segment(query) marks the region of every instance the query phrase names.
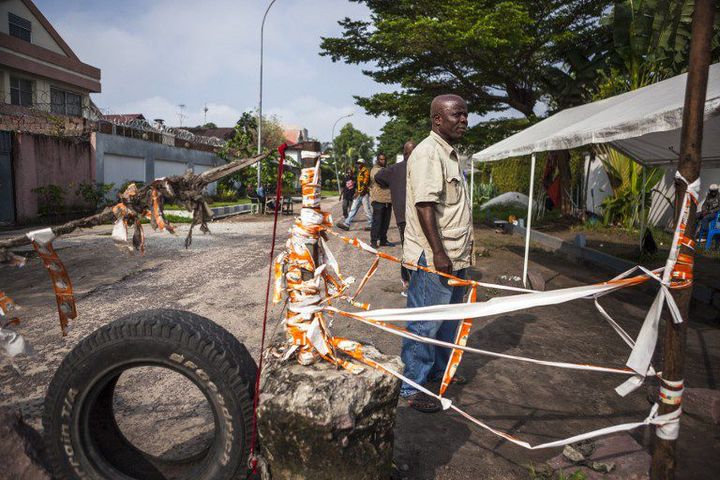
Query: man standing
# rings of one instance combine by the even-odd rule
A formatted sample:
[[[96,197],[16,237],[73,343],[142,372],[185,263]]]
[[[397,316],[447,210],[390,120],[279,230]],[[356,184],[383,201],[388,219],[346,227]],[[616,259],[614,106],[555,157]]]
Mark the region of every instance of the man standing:
[[[404,245],[404,235],[406,224],[405,212],[406,206],[406,187],[407,165],[409,157],[415,147],[414,141],[410,140],[403,145],[403,161],[382,170],[375,175],[375,180],[379,185],[390,188],[393,209],[397,226],[399,230],[401,244]],[[403,264],[401,267],[401,278],[404,289],[408,288],[410,272]],[[406,292],[403,290],[402,295],[407,296]]]
[[[371,247],[376,248],[383,246],[393,247],[396,245],[388,241],[387,234],[392,213],[391,193],[390,189],[385,186],[380,185],[375,179],[376,175],[386,169],[386,158],[383,153],[379,153],[376,160],[376,164],[372,169],[370,173],[370,197],[373,210],[371,232]]]
[[[348,231],[353,220],[359,210],[361,203],[365,211],[369,223],[372,223],[372,213],[369,196],[369,172],[365,165],[365,160],[361,158],[357,160],[358,168],[357,182],[355,196],[349,215],[343,220],[336,223],[337,227]]]
[[[407,168],[406,225],[403,261],[430,267],[438,271],[464,278],[470,263],[472,239],[472,218],[467,188],[457,152],[452,145],[462,138],[467,129],[468,115],[466,102],[457,95],[441,95],[434,98],[431,105],[432,130],[429,136],[419,143],[409,158]],[[442,379],[452,350],[404,339],[401,356],[405,367],[405,376],[419,384]],[[409,285],[407,307],[415,307],[459,303],[463,301],[465,287],[450,286],[446,278],[417,269],[412,272]],[[453,343],[459,321],[408,322],[407,329],[416,334]],[[407,399],[410,406],[422,412],[435,412],[441,409],[440,401],[419,391],[407,383],[402,383],[401,396]],[[456,374],[453,383],[462,384],[466,380]]]
[[[342,203],[343,217],[347,217],[354,198],[356,189],[355,186],[355,180],[352,171],[348,170],[344,178],[344,182],[341,197]]]

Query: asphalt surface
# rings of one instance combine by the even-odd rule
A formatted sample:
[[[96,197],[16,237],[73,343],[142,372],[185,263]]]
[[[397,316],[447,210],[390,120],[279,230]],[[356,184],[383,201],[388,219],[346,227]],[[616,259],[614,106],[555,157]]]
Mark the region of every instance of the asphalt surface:
[[[0,406],[20,407],[27,422],[39,429],[43,398],[48,384],[64,355],[83,337],[104,324],[133,311],[161,307],[189,310],[212,319],[235,335],[258,358],[272,227],[271,217],[238,216],[211,224],[212,235],[195,234],[191,249],[182,247],[188,225],[181,225],[176,236],[147,229],[147,253],[141,257],[116,248],[109,236],[110,227],[100,227],[58,240],[55,245],[70,274],[76,291],[79,316],[67,338],[61,337],[51,285],[39,259],[28,250],[29,262],[23,269],[0,268],[0,287],[22,307],[20,331],[36,349],[31,358],[0,359]],[[536,444],[611,425],[645,418],[650,407],[644,389],[621,399],[612,389],[625,379],[614,375],[552,369],[467,354],[460,369],[471,383],[448,390],[453,401],[489,424]],[[560,453],[560,449],[528,451],[472,425],[456,414],[420,414],[399,402],[394,456],[400,479],[528,478],[528,466],[541,464]],[[630,351],[596,312],[591,302],[579,302],[476,320],[469,344],[480,348],[552,360],[622,366]],[[150,371],[130,375],[123,381],[130,385],[119,401],[117,411],[124,432],[152,454],[182,451],[192,439],[208,435],[204,411],[195,406],[201,399],[175,378]],[[694,308],[688,339],[688,368],[686,386],[717,388],[720,380],[720,332],[714,312]],[[679,478],[714,478],[720,467],[719,428],[687,416],[681,429]],[[493,283],[499,275],[519,275],[523,265],[519,240],[482,229],[476,231],[476,242],[489,248],[489,256],[479,258],[473,276]],[[550,290],[609,279],[612,274],[570,263],[543,252],[533,251],[531,269],[544,277]],[[610,296],[603,302],[607,310],[635,336],[654,292],[640,289]],[[374,307],[404,307],[398,266],[384,261],[362,297]],[[332,326],[337,334],[373,344],[385,353],[399,354],[400,340],[340,318]],[[373,258],[332,239],[330,243],[344,271],[361,278]],[[276,249],[283,247],[292,218],[281,216]],[[634,439],[647,448],[652,436],[647,428],[632,433]],[[281,334],[276,326],[281,314],[280,307],[272,307],[270,333]],[[354,233],[366,240],[370,233],[361,231],[366,222],[357,222]],[[331,198],[325,206],[338,215],[339,203]],[[396,228],[391,229],[390,241],[400,240]],[[399,246],[386,251],[399,256]],[[498,295],[497,291],[485,291],[484,296]]]

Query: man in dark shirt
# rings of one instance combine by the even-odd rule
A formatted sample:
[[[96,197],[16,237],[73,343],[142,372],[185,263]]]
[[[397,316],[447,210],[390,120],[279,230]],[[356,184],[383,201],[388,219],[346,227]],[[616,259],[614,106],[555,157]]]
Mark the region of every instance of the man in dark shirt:
[[[344,184],[343,184],[341,197],[342,203],[343,217],[347,217],[350,208],[354,199],[356,190],[355,185],[355,180],[353,172],[350,170],[348,170],[343,180]]]
[[[380,171],[375,177],[375,179],[379,185],[390,189],[394,214],[395,218],[400,234],[401,244],[404,243],[406,197],[406,187],[407,161],[415,146],[414,141],[410,140],[403,146],[403,156],[404,160]],[[407,288],[410,276],[408,269],[401,265],[401,277],[404,288]],[[404,291],[403,296],[407,295]]]

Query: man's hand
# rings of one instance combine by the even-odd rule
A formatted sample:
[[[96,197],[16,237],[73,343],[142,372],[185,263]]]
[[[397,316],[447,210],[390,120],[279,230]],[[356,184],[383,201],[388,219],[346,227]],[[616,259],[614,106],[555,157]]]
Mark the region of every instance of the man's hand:
[[[443,273],[452,274],[453,270],[452,262],[445,251],[443,250],[433,254],[433,263],[436,270]]]
[[[438,230],[435,214],[435,204],[431,202],[420,202],[415,205],[421,228],[428,242],[433,253],[433,267],[438,271],[451,274],[453,266],[443,246],[440,234]]]

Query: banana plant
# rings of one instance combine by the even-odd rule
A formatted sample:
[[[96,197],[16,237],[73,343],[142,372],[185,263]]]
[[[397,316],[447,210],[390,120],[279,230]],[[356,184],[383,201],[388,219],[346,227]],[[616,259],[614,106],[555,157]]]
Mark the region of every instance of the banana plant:
[[[602,203],[604,225],[620,225],[626,229],[631,229],[640,224],[647,225],[647,216],[651,205],[653,189],[663,177],[664,172],[661,168],[646,167],[645,175],[643,179],[643,166],[608,145],[598,145],[597,147],[602,154],[600,158],[607,174],[614,194],[606,198]],[[641,217],[644,210],[645,218]]]

